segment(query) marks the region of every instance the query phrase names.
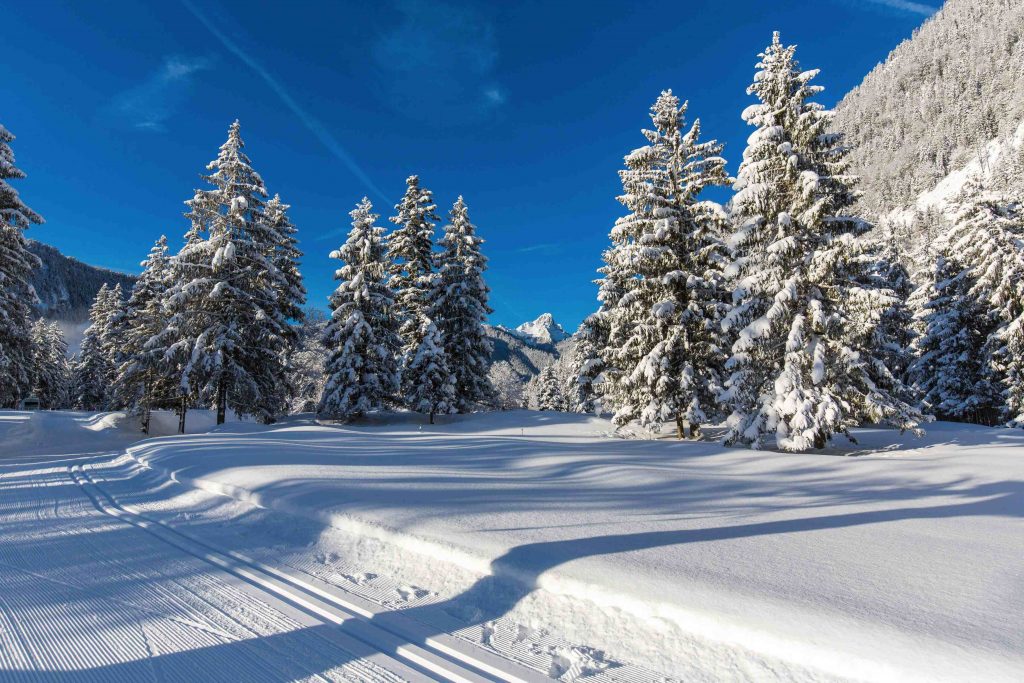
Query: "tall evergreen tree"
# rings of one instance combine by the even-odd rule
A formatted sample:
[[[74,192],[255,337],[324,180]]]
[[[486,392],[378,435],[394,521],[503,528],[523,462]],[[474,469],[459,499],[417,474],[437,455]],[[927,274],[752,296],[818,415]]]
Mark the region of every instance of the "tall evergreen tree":
[[[537,408],[541,411],[562,411],[564,408],[564,403],[558,376],[553,365],[547,365],[541,372],[537,378]]]
[[[345,419],[360,416],[394,401],[400,388],[400,376],[395,361],[399,344],[392,315],[393,299],[386,281],[387,262],[383,240],[384,230],[375,224],[379,216],[372,212],[372,203],[364,198],[351,213],[352,227],[346,242],[340,249],[331,253],[331,257],[339,259],[345,264],[334,274],[340,284],[330,298],[332,313],[323,335],[323,343],[328,352],[325,368],[326,380],[317,411],[322,418]]]
[[[575,335],[572,350],[570,354],[564,394],[566,409],[572,412],[585,413],[594,413],[597,409],[600,398],[596,381],[606,367],[601,352],[606,347],[607,331],[601,312],[588,316],[581,324]]]
[[[487,302],[489,290],[482,277],[488,260],[481,253],[482,239],[477,236],[475,227],[469,220],[467,206],[460,195],[450,213],[450,221],[439,243],[443,249],[438,256],[439,269],[436,288],[431,307],[433,317],[442,336],[444,350],[455,379],[455,407],[458,412],[468,412],[478,405],[493,404],[496,395],[488,376],[492,345],[485,332],[484,324],[489,313],[493,312]]]
[[[842,136],[829,130],[832,114],[810,99],[823,89],[809,84],[818,71],[801,71],[794,57],[795,47],[782,45],[777,32],[770,46],[760,55],[759,70],[747,92],[760,100],[745,111],[743,118],[757,130],[750,136],[736,184],[734,245],[735,259],[729,271],[735,278],[734,305],[723,325],[737,334],[728,365],[731,372],[723,398],[732,406],[727,441],[761,446],[770,434],[779,448],[795,451],[823,447],[830,437],[866,420],[905,429],[916,429],[922,415],[905,400],[907,392],[898,378],[887,372],[876,351],[865,344],[856,324],[859,309],[888,306],[892,291],[865,286],[866,244],[860,238],[871,226],[849,212],[856,198],[856,178],[847,174]]]
[[[73,403],[77,409],[92,411],[107,410],[115,403],[112,388],[115,376],[117,346],[113,334],[114,325],[120,314],[122,305],[120,284],[111,290],[105,283],[98,292],[90,309],[90,325],[85,329],[77,362],[74,372]]]
[[[176,393],[176,386],[163,358],[164,350],[155,343],[166,326],[165,296],[170,284],[171,267],[166,237],[161,235],[150,251],[147,259],[142,262],[143,271],[134,285],[126,307],[119,340],[120,352],[115,385],[119,404],[129,411],[140,416],[142,431],[148,434],[151,412],[154,407],[173,404]]]
[[[436,414],[447,414],[455,411],[455,379],[444,351],[441,334],[434,323],[429,318],[421,316],[420,323],[415,339],[415,351],[410,357],[405,369],[409,390],[407,397],[408,406],[414,411],[429,415],[429,421],[432,425]]]
[[[62,330],[56,322],[39,319],[33,324],[32,331],[33,357],[32,378],[32,392],[39,400],[42,408],[52,410],[68,407],[71,381],[70,368],[67,357],[67,345]]]
[[[922,333],[914,375],[928,402],[944,418],[992,424],[1001,421],[1013,421],[1022,411],[1020,380],[1022,376],[1021,332],[1024,321],[1024,218],[1015,202],[1006,197],[990,193],[973,184],[966,189],[952,223],[939,242],[941,254],[920,298],[927,300],[919,317]]]
[[[245,153],[238,121],[230,126],[227,142],[222,145],[217,158],[206,167],[213,173],[203,177],[214,189],[198,190],[188,203],[192,227],[186,235],[186,244],[175,259],[174,283],[168,294],[168,332],[158,343],[178,368],[182,397],[193,396],[216,407],[218,424],[224,422],[228,407],[241,416],[253,415],[268,423],[283,411],[287,395],[282,386],[285,379],[289,329],[278,295],[289,288],[274,262],[275,247],[279,242],[278,232],[267,223],[263,211],[266,191],[262,180]]]
[[[31,336],[32,308],[36,301],[35,293],[30,283],[32,272],[39,264],[38,259],[28,251],[23,232],[32,224],[42,224],[43,218],[27,206],[8,181],[25,178],[25,174],[15,166],[15,159],[10,144],[15,137],[0,124],[0,407],[14,407],[31,389],[31,369],[33,352]]]
[[[637,418],[644,426],[659,429],[666,420],[675,420],[680,439],[687,424],[695,436],[700,426],[716,413],[721,385],[720,370],[724,361],[719,323],[725,306],[721,270],[725,263],[725,248],[718,238],[725,216],[719,205],[698,199],[708,186],[724,185],[728,180],[720,154],[722,146],[715,141],[701,142],[699,120],[687,128],[685,117],[687,105],[665,90],[650,109],[654,129],[642,131],[650,144],[627,155],[621,177],[624,192],[618,199],[630,212],[618,220],[611,234],[613,245],[605,254],[604,278],[619,291],[610,306],[605,301],[609,328],[608,344],[603,354],[610,367],[606,397],[620,425]]]
[[[427,317],[430,307],[429,299],[434,287],[433,271],[435,258],[433,251],[433,235],[438,218],[432,192],[420,186],[418,176],[414,175],[407,179],[407,189],[401,201],[395,207],[397,214],[389,220],[397,226],[388,239],[389,285],[395,295],[395,315],[399,323],[399,333],[402,343],[402,367],[416,354],[421,338],[422,318]],[[403,395],[408,395],[411,388],[403,379]]]

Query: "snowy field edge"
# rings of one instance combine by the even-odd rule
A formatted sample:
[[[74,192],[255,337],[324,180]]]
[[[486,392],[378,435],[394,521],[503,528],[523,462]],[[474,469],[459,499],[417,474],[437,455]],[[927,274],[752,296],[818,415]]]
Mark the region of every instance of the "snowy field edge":
[[[352,513],[298,503],[268,487],[245,485],[245,455],[229,461],[205,476],[191,476],[197,459],[182,454],[202,450],[208,458],[216,445],[182,448],[188,438],[146,440],[127,449],[134,459],[180,482],[222,496],[312,520],[341,532],[330,537],[340,555],[358,556],[369,568],[452,597],[469,591],[484,577],[497,577],[502,590],[510,590],[515,598],[484,596],[483,615],[506,616],[531,627],[556,630],[563,638],[606,650],[609,656],[676,675],[723,677],[808,679],[831,678],[871,680],[954,680],[983,670],[989,680],[1011,680],[1024,662],[1009,651],[988,651],[983,643],[971,644],[964,634],[935,633],[877,622],[868,615],[766,595],[745,595],[735,587],[702,586],[694,590],[692,604],[676,599],[646,599],[642,592],[621,590],[622,568],[604,572],[567,571],[564,566],[538,573],[516,566],[514,554],[466,545],[464,536],[445,535],[436,527],[411,532],[389,523],[388,515],[368,510]],[[865,429],[857,453],[878,452],[876,461],[923,453],[913,446],[934,450],[955,431],[969,448],[979,448],[984,434],[998,440],[1003,432],[939,424],[937,438],[903,444],[882,443],[886,433]],[[343,441],[346,436],[389,429],[399,432],[395,439],[424,438],[410,425],[374,425],[353,430],[318,427],[308,424],[288,424],[269,430],[249,425],[222,434],[264,454],[274,444],[259,444],[259,434],[279,432]],[[515,424],[494,424],[494,417],[476,416],[439,427],[464,436],[476,428],[514,438]],[[556,441],[603,439],[595,434],[608,427],[600,421],[569,419],[575,432]],[[703,452],[744,453],[739,449],[722,449],[710,444],[682,445]],[[757,457],[768,461],[779,458],[788,463],[793,456],[761,453]],[[535,423],[529,428],[541,442],[551,441]],[[748,608],[736,610],[725,605],[738,599]],[[679,448],[679,444],[647,444],[652,448]],[[259,457],[253,463],[266,468],[267,462]],[[594,576],[598,581],[580,580],[581,575]],[[819,460],[828,456],[794,456]],[[654,584],[666,577],[653,575]]]

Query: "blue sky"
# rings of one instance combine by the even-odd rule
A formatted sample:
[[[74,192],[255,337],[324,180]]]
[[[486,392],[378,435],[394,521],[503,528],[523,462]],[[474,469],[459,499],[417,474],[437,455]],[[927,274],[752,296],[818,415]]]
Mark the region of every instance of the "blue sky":
[[[326,255],[344,239],[352,206],[367,194],[386,223],[410,173],[418,173],[445,213],[460,193],[486,242],[495,323],[514,325],[548,311],[570,328],[596,307],[594,277],[614,219],[620,215],[618,172],[624,155],[641,144],[649,106],[665,87],[690,101],[690,114],[701,119],[705,135],[725,141],[730,173],[735,173],[749,131],[740,119],[757,55],[777,28],[786,43],[796,43],[802,66],[823,70],[817,82],[827,88],[820,101],[830,107],[934,11],[940,0],[679,0],[672,2],[396,0],[295,3],[171,0],[161,3],[93,2],[9,2],[4,10],[3,104],[0,119],[17,137],[13,151],[28,178],[16,184],[26,201],[48,220],[28,235],[89,263],[132,272],[161,232],[177,247],[188,226],[181,213],[234,118],[240,119],[248,151],[271,193],[280,193],[300,231],[310,305],[324,306],[335,266]]]

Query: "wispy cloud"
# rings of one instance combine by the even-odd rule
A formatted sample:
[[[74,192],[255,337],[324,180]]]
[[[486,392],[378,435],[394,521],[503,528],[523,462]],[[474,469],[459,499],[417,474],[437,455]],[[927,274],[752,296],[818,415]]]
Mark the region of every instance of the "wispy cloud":
[[[539,253],[545,255],[552,255],[561,251],[563,247],[563,243],[559,242],[553,243],[542,243],[530,245],[514,249],[514,253]]]
[[[132,128],[146,131],[163,132],[167,130],[167,122],[183,103],[192,87],[195,73],[211,68],[211,62],[205,58],[185,58],[177,56],[170,56],[165,58],[163,65],[139,85],[121,93],[114,98],[109,107],[109,112],[114,118]]]
[[[885,7],[894,10],[926,16],[930,16],[939,10],[939,8],[931,5],[911,0],[853,0],[854,4],[861,2],[865,4],[876,5]]]
[[[261,78],[275,95],[285,104],[308,130],[376,196],[389,204],[393,201],[383,192],[327,128],[318,120],[304,109],[291,95],[284,86],[234,40],[226,34],[189,0],[181,0],[184,6],[224,47]]]
[[[499,52],[493,20],[478,8],[462,0],[394,0],[401,19],[394,26],[379,36],[373,45],[373,59],[383,74],[382,84],[386,95],[398,110],[409,117],[435,123],[461,123],[491,113],[507,102],[509,94],[494,78]]]

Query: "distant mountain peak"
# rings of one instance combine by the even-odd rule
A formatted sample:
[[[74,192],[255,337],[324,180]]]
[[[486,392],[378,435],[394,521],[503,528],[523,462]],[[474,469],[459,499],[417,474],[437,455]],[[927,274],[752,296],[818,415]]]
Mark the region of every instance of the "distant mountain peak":
[[[564,340],[570,336],[554,319],[553,315],[549,313],[544,313],[534,321],[525,323],[515,328],[515,332],[541,343],[550,344],[554,344]]]

